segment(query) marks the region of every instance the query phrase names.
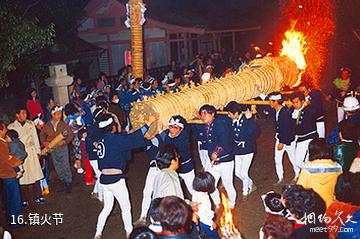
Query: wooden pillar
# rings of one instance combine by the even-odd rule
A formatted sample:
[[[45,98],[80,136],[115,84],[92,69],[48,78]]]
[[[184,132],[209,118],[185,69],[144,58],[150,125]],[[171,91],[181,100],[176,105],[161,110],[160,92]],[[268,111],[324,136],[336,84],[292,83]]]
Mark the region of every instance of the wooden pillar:
[[[183,33],[184,35],[184,49],[185,59],[185,63],[188,64],[189,62],[188,46],[188,33]]]
[[[216,51],[217,49],[217,41],[215,33],[212,34],[213,46],[213,50]]]
[[[141,22],[142,17],[141,8],[142,0],[129,0],[130,10],[131,37],[131,57],[132,73],[134,77],[138,77],[143,78],[143,30]]]
[[[232,50],[235,51],[236,49],[236,33],[234,32],[232,32]]]

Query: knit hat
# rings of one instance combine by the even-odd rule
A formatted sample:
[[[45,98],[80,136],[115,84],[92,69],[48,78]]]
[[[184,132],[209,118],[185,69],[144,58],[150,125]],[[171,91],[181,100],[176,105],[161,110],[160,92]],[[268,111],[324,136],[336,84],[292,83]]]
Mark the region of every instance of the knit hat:
[[[265,209],[265,211],[271,214],[276,215],[283,215],[283,212],[285,208],[282,204],[281,197],[281,195],[272,191],[269,192],[261,196]]]

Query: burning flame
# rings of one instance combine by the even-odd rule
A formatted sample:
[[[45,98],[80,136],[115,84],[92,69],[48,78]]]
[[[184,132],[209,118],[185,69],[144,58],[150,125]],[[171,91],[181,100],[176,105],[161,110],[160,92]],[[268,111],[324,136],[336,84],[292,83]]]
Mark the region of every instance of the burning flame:
[[[229,203],[228,199],[223,192],[222,194],[221,192],[221,199],[224,210],[220,220],[220,225],[221,233],[224,239],[242,239],[241,235],[236,227],[233,222],[233,216]]]
[[[283,41],[282,40],[282,45],[283,47],[280,53],[280,56],[285,56],[289,57],[292,61],[296,63],[297,67],[301,70],[305,70],[306,68],[305,54],[306,54],[308,48],[305,46],[306,44],[305,38],[302,32],[295,31],[293,28],[285,32],[285,37]]]

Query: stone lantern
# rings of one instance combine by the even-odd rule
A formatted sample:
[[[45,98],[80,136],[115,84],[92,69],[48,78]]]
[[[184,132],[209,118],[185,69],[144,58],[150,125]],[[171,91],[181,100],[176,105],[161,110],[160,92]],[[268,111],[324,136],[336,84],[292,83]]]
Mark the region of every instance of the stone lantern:
[[[52,90],[54,97],[55,102],[60,105],[63,106],[69,103],[69,99],[68,86],[72,84],[73,80],[73,77],[67,75],[67,71],[66,64],[59,64],[55,65],[50,65],[49,68],[50,77],[44,81],[50,87],[52,87]]]

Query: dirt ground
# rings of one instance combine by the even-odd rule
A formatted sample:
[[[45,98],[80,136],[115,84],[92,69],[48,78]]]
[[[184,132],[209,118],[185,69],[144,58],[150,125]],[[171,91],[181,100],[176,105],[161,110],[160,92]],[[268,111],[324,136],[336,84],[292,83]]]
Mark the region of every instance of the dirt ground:
[[[51,216],[55,213],[62,213],[63,222],[59,225],[55,225],[55,220],[48,220],[53,225],[36,225],[32,226],[26,225],[18,229],[13,230],[9,229],[15,239],[89,239],[94,237],[97,218],[102,208],[102,204],[98,201],[90,198],[90,194],[92,190],[92,186],[85,186],[84,178],[80,176],[74,175],[74,179],[73,192],[69,195],[55,192],[59,182],[56,177],[53,170],[50,185],[50,193],[44,205],[36,205],[32,204],[29,209],[23,211],[25,221],[29,223],[27,215],[30,213],[38,213],[40,216],[40,222],[45,222],[41,217]],[[257,139],[257,151],[250,172],[251,177],[256,185],[258,189],[250,196],[248,201],[241,201],[241,192],[242,185],[240,180],[235,177],[235,186],[238,194],[236,208],[233,213],[236,225],[245,239],[253,239],[258,238],[258,233],[264,218],[264,212],[260,196],[265,193],[272,190],[280,192],[281,187],[276,188],[272,185],[277,180],[275,171],[274,160],[274,136],[273,123],[271,119],[262,119],[258,121],[261,130],[261,134]],[[148,162],[146,157],[143,152],[137,152],[128,167],[127,182],[131,197],[133,221],[136,221],[140,215],[140,211],[142,196],[142,192],[148,167]],[[125,239],[125,234],[118,204],[116,203],[104,229],[103,238],[116,238]],[[284,158],[285,178],[286,182],[290,182],[293,177],[292,167],[286,157]],[[334,123],[335,114],[333,110],[326,112],[332,112],[327,118],[332,120],[327,123],[327,132],[331,129]],[[197,154],[193,153],[198,170],[200,165]],[[3,212],[0,218],[0,224],[5,225]]]

